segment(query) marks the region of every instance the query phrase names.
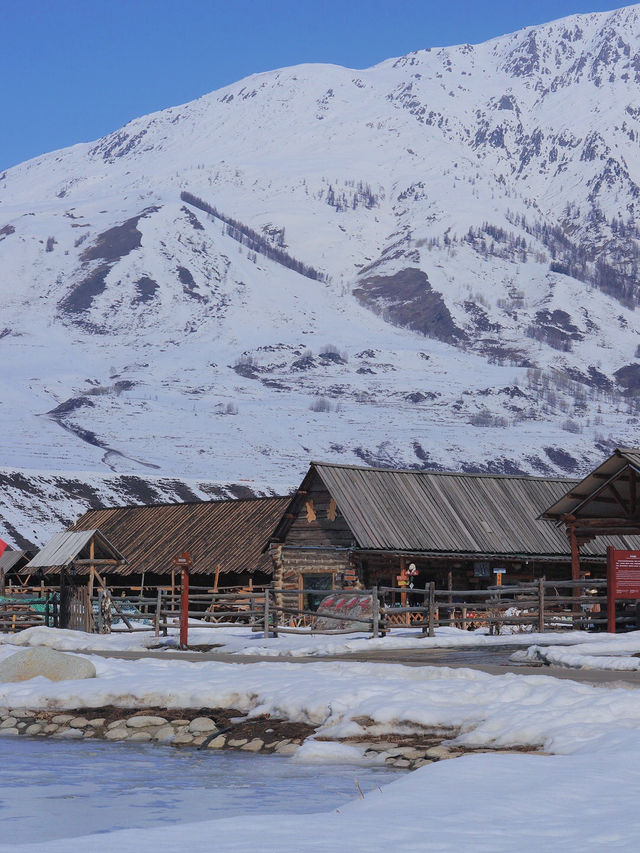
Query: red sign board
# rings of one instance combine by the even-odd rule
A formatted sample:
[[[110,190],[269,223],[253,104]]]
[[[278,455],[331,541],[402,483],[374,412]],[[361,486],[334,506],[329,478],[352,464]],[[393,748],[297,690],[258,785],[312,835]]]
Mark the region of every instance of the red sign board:
[[[609,594],[618,599],[640,599],[640,552],[620,550],[609,548],[607,557],[608,579]]]
[[[612,633],[616,631],[615,617],[616,613],[615,603],[617,599],[631,599],[640,600],[640,552],[635,551],[617,550],[610,546],[607,550],[607,593],[608,631]]]

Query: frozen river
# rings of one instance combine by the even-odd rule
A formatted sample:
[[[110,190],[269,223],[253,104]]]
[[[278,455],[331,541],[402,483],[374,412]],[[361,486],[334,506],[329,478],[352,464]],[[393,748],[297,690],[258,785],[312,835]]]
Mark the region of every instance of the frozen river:
[[[250,813],[304,813],[326,811],[358,796],[356,781],[364,793],[398,778],[398,771],[342,765],[302,765],[286,757],[226,751],[177,750],[169,747],[82,741],[76,742],[21,737],[0,739],[0,820],[2,842],[22,843],[69,837],[124,828],[156,826],[163,823],[183,823]]]

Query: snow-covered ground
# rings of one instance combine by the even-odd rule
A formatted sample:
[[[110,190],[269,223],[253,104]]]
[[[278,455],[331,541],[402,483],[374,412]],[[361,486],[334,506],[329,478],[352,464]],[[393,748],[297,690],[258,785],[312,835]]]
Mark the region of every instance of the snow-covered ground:
[[[518,663],[541,662],[557,666],[581,669],[593,669],[623,671],[640,671],[640,632],[637,631],[617,636],[608,634],[602,635],[597,643],[585,643],[579,642],[568,649],[555,644],[541,647],[536,639],[528,649],[517,651],[511,656],[511,660]]]
[[[313,815],[247,816],[141,831],[131,830],[19,846],[0,843],[0,851],[45,851],[53,853],[80,851],[174,851],[186,846],[193,853],[216,851],[245,851],[258,846],[264,851],[457,851],[468,847],[478,851],[536,851],[556,849],[636,851],[640,822],[636,806],[640,785],[640,690],[622,687],[600,688],[548,676],[490,675],[472,670],[342,662],[232,664],[151,659],[129,661],[91,656],[98,678],[77,682],[50,682],[43,678],[0,686],[0,706],[40,708],[98,707],[107,704],[129,707],[233,707],[249,715],[269,714],[314,724],[320,734],[333,738],[364,735],[362,719],[369,719],[367,734],[430,727],[454,727],[456,745],[488,748],[530,745],[553,755],[479,754],[429,765],[382,789],[332,811]],[[0,649],[0,660],[11,654],[15,647],[5,643]],[[311,751],[316,761],[324,748],[318,742]]]
[[[190,620],[189,645],[216,645],[216,651],[238,654],[283,657],[300,657],[341,654],[362,651],[403,649],[472,648],[522,645],[526,647],[534,645],[572,646],[578,644],[595,648],[612,641],[611,635],[572,631],[557,633],[507,633],[492,637],[483,629],[471,632],[451,627],[437,628],[433,638],[423,637],[418,629],[400,629],[383,638],[372,639],[365,632],[339,636],[315,635],[303,630],[298,634],[282,634],[277,638],[265,638],[262,631],[255,632],[249,627],[238,624],[205,627],[197,620]],[[83,632],[40,627],[33,627],[14,634],[0,634],[0,645],[35,646],[42,645],[62,651],[90,651],[94,650],[143,651],[152,648],[175,650],[179,642],[179,628],[170,628],[167,637],[156,637],[152,630],[133,633],[113,633],[109,635],[88,634]],[[635,641],[640,651],[640,631],[624,635],[627,643]]]

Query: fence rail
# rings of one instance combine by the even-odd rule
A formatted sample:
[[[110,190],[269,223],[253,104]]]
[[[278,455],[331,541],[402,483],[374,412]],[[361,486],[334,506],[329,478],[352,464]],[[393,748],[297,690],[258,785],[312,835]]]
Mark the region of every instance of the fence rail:
[[[282,633],[316,633],[321,634],[368,633],[374,637],[411,626],[431,637],[439,626],[455,626],[463,629],[488,628],[490,632],[573,629],[593,629],[606,625],[606,580],[550,581],[542,578],[532,583],[464,590],[440,589],[431,583],[420,589],[390,587],[344,590],[305,588],[259,588],[214,590],[208,587],[191,587],[186,611],[182,612],[179,588],[165,587],[139,594],[119,595],[117,588],[101,589],[89,599],[85,587],[79,587],[71,609],[85,629],[100,633],[151,630],[158,636],[179,624],[181,616],[196,621],[199,628],[219,628],[232,622],[246,624],[267,636]],[[12,632],[37,625],[65,628],[65,609],[58,591],[22,588],[0,598],[0,632]],[[313,608],[312,603],[329,596],[362,602],[364,611],[341,612],[337,609]],[[620,605],[615,622],[622,627],[640,627],[639,614]]]

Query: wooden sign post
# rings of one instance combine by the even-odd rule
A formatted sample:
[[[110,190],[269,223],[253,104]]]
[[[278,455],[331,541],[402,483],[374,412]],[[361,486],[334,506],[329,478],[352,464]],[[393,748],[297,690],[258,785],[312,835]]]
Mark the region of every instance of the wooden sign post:
[[[608,632],[616,634],[615,611],[615,599],[640,600],[640,552],[619,550],[609,546],[607,550],[607,602]]]
[[[189,552],[184,552],[174,559],[173,563],[175,567],[180,568],[181,572],[181,591],[180,614],[180,649],[188,649],[188,630],[189,608],[189,572],[193,562]]]

